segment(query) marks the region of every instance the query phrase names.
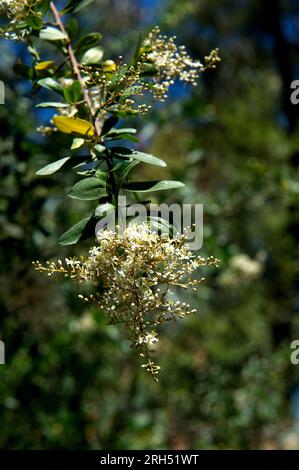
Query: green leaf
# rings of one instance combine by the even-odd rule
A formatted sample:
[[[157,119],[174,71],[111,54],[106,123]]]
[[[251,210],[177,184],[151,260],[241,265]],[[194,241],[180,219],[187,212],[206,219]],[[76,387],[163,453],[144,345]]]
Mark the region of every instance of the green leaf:
[[[71,92],[71,86],[68,86],[64,88],[64,97],[67,103],[68,104],[72,104],[73,102],[73,98]]]
[[[49,26],[46,27],[40,31],[40,35],[39,35],[41,39],[50,41],[63,40],[67,39],[68,38],[66,33],[63,32],[56,28]]]
[[[77,183],[69,190],[68,195],[70,197],[81,200],[92,200],[97,199],[105,195],[106,195],[105,181],[94,177],[89,177],[91,178],[86,178],[82,180]]]
[[[73,170],[74,169],[81,169],[86,165],[90,163],[92,163],[91,156],[89,155],[76,155],[78,156],[73,156],[71,161]]]
[[[64,14],[72,12],[76,13],[93,2],[93,0],[79,0],[81,1],[75,0],[70,0],[69,2],[64,8],[62,12]]]
[[[93,64],[98,64],[101,60],[103,58],[104,52],[102,47],[98,46],[87,50],[84,54],[80,61],[81,63],[86,65]]]
[[[35,173],[40,176],[43,175],[49,175],[54,173],[63,167],[70,168],[68,167],[77,168],[87,163],[90,157],[88,156],[83,155],[75,156],[71,155],[73,156],[65,157],[47,165]]]
[[[130,128],[124,128],[122,129],[111,129],[107,135],[106,134],[105,139],[113,140],[117,140],[124,139],[129,140],[133,142],[139,142],[139,139],[132,134],[136,134],[136,129]]]
[[[127,140],[134,143],[138,143],[139,142],[139,138],[136,137],[131,134],[120,134],[116,137],[114,137],[110,139],[111,141],[114,140]]]
[[[122,134],[136,134],[137,132],[138,131],[134,128],[124,128],[118,129],[112,128],[107,135],[108,136],[109,134],[109,136],[113,134],[117,135]]]
[[[33,29],[36,30],[38,30],[42,28],[42,21],[41,17],[33,14],[30,14],[26,19],[27,24]]]
[[[70,18],[67,23],[66,28],[69,36],[72,41],[78,36],[79,30],[79,24],[76,18]]]
[[[68,104],[60,102],[44,102],[37,105],[35,106],[38,108],[61,108],[68,107]]]
[[[27,48],[28,48],[28,52],[38,61],[40,61],[40,55],[36,48],[32,45],[28,45]]]
[[[122,187],[123,183],[127,180],[129,173],[141,162],[134,160],[130,162],[125,162],[122,164],[121,165],[120,177],[118,185],[118,189]],[[125,166],[123,170],[123,168],[124,164]]]
[[[103,181],[103,185],[105,186],[107,181],[107,172],[103,170],[100,170],[100,169],[95,172],[96,177]]]
[[[39,79],[37,83],[41,86],[48,89],[55,91],[61,95],[63,96],[64,90],[63,92],[63,87],[57,81],[50,77],[46,77],[48,78]]]
[[[95,175],[95,170],[97,166],[97,163],[95,162],[90,161],[90,159],[78,165],[76,165],[75,169],[80,169],[77,172],[78,175],[82,175],[88,177],[94,175]]]
[[[50,6],[50,0],[43,0],[42,2],[41,11],[43,17],[48,11]]]
[[[79,39],[79,40],[75,47],[75,51],[77,52],[81,51],[81,52],[97,45],[103,36],[99,33],[90,33],[85,36]]]
[[[138,35],[138,40],[136,46],[136,47],[134,55],[134,64],[136,65],[139,59],[140,55],[140,49],[142,45],[144,39],[143,37],[143,33],[140,31]]]
[[[67,103],[70,104],[76,103],[81,100],[82,96],[82,91],[81,86],[79,81],[74,81],[72,84],[64,88],[64,96]]]
[[[100,144],[96,144],[94,147],[95,150],[99,153],[103,153],[106,149],[106,147],[105,146]]]
[[[64,164],[72,157],[66,157],[47,165],[41,169],[36,172],[36,175],[49,175],[54,173],[64,166]]]
[[[112,151],[114,155],[119,156],[117,157],[129,158],[142,162],[162,167],[166,167],[167,165],[164,161],[152,155],[123,147],[112,147],[110,150]]]
[[[71,86],[74,100],[74,104],[82,99],[82,90],[80,82],[77,79],[76,82],[75,80]]]
[[[124,189],[131,192],[148,192],[173,189],[180,188],[186,186],[182,183],[177,181],[170,181],[164,180],[166,181],[159,181],[137,182],[131,182],[124,185],[123,188]]]
[[[71,146],[71,150],[75,150],[81,147],[85,144],[85,140],[82,138],[74,138]]]
[[[94,218],[89,217],[80,221],[73,226],[60,237],[59,242],[62,245],[69,245],[76,244],[79,240],[83,240],[88,238],[92,236],[95,232],[95,227]]]
[[[102,130],[102,135],[106,135],[118,122],[120,120],[115,116],[111,116],[105,121]]]

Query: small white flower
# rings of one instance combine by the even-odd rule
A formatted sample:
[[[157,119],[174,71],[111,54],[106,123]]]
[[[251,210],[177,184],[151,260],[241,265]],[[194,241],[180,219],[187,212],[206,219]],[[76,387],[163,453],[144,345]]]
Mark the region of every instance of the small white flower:
[[[139,336],[138,341],[139,344],[145,344],[151,346],[152,346],[159,341],[155,333],[149,333],[151,334],[147,334],[144,336]]]

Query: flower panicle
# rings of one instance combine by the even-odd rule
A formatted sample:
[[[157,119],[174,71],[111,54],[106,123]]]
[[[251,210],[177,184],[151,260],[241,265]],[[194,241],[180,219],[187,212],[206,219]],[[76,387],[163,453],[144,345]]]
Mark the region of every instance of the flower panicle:
[[[206,259],[194,255],[188,248],[185,234],[174,240],[167,236],[161,236],[154,232],[145,224],[139,225],[130,225],[121,233],[105,230],[98,233],[98,245],[90,248],[88,256],[79,258],[66,258],[65,261],[49,262],[44,265],[37,261],[33,266],[39,271],[51,275],[59,273],[80,283],[90,283],[93,287],[93,293],[89,296],[80,294],[80,298],[86,302],[93,304],[105,314],[109,324],[121,323],[125,328],[132,347],[140,351],[144,360],[143,366],[155,379],[160,367],[155,365],[151,357],[157,346],[158,338],[157,328],[166,322],[187,316],[196,313],[196,309],[192,309],[190,305],[175,299],[173,290],[179,287],[196,291],[199,284],[203,282],[204,278],[195,279],[193,275],[199,266],[206,266],[218,265],[218,260],[212,257]]]
[[[196,85],[200,74],[210,68],[215,68],[220,59],[219,54],[219,49],[212,50],[209,55],[204,58],[204,65],[199,61],[194,61],[188,54],[184,45],[178,46],[176,43],[176,36],[169,37],[162,35],[159,27],[157,25],[149,34],[142,46],[141,50],[145,58],[150,61],[157,70],[157,75],[154,79],[154,84],[152,88],[152,93],[155,98],[160,101],[165,101],[168,95],[169,87],[174,84],[175,79],[189,84]]]

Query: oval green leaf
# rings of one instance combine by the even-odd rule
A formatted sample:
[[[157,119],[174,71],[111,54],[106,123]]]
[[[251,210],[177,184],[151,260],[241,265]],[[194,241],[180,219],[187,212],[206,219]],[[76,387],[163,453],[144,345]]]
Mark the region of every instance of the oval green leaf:
[[[64,164],[72,157],[66,157],[47,165],[41,169],[36,172],[36,175],[42,176],[46,175],[50,175],[56,172],[61,168],[65,165]]]
[[[68,104],[60,102],[44,102],[37,105],[35,106],[38,108],[64,108],[69,106]]]
[[[105,181],[94,177],[89,177],[91,178],[86,178],[82,180],[77,183],[69,190],[68,195],[70,197],[81,200],[92,200],[97,199],[105,195],[106,195]]]
[[[81,60],[81,63],[86,65],[93,64],[98,64],[101,60],[103,57],[104,52],[102,47],[95,47],[86,51],[83,56]]]
[[[37,82],[39,85],[45,88],[55,91],[60,94],[63,95],[63,87],[57,81],[50,77],[46,77],[48,78],[41,79]]]
[[[68,245],[75,244],[81,239],[85,239],[90,237],[88,236],[92,236],[92,231],[94,231],[94,227],[92,223],[91,222],[92,218],[88,217],[80,221],[74,225],[60,237],[59,242],[62,245]]]
[[[111,150],[116,157],[127,158],[132,158],[131,159],[161,167],[166,167],[167,165],[163,160],[154,156],[153,155],[142,152],[137,151],[123,147],[112,147]]]
[[[39,35],[41,39],[50,41],[63,40],[67,39],[67,35],[58,29],[50,26],[47,27],[41,30]]]

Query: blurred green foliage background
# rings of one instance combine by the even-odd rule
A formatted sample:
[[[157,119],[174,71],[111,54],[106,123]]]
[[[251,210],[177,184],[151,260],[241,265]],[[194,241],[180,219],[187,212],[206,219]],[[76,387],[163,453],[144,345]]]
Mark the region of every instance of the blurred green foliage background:
[[[77,288],[65,281],[48,279],[33,271],[31,261],[63,257],[86,250],[88,245],[68,248],[56,245],[60,234],[84,215],[86,207],[63,197],[66,186],[75,182],[72,175],[49,178],[36,177],[35,173],[42,165],[63,157],[66,139],[58,135],[47,139],[38,135],[35,129],[46,116],[33,110],[37,97],[10,71],[18,56],[27,61],[24,48],[1,41],[0,79],[6,83],[6,104],[0,107],[0,162],[1,180],[0,203],[0,337],[6,344],[6,364],[0,367],[0,449],[208,449],[299,448],[298,417],[299,367],[290,364],[290,342],[298,337],[298,229],[299,107],[290,103],[290,82],[299,78],[298,40],[299,8],[296,1],[214,0],[165,0],[160,2],[95,0],[94,5],[83,11],[79,19],[83,31],[102,31],[106,58],[130,57],[140,32],[159,24],[165,33],[175,34],[195,58],[201,58],[214,47],[219,47],[222,60],[216,71],[207,72],[197,87],[190,89],[176,84],[167,103],[159,106],[137,123],[141,131],[141,146],[166,160],[169,166],[162,176],[185,181],[186,189],[168,195],[168,201],[204,203],[204,246],[200,254],[217,256],[221,261],[220,270],[210,273],[198,294],[186,297],[201,313],[163,329],[158,354],[162,369],[158,385],[140,370],[138,361],[118,327],[107,326],[102,316],[77,300]],[[144,165],[143,176],[155,178]]]

